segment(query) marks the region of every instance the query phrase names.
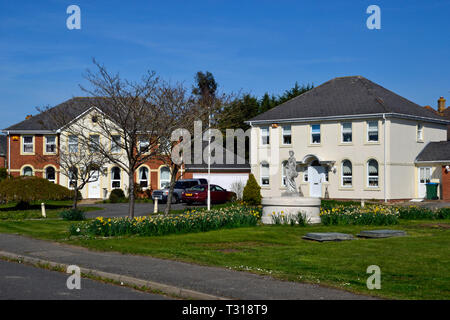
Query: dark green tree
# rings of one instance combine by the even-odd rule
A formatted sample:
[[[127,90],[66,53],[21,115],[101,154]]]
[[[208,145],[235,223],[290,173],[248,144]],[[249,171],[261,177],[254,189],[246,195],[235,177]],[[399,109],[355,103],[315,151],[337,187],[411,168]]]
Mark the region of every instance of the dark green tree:
[[[261,203],[261,194],[260,192],[261,188],[258,184],[253,174],[249,174],[249,178],[243,191],[243,200],[246,204],[253,205],[260,205]]]
[[[295,84],[291,89],[287,90],[278,98],[277,105],[281,104],[304,93],[312,89],[315,86],[309,84],[300,86],[297,81]]]
[[[208,71],[204,73],[200,71],[198,71],[195,77],[195,82],[197,83],[193,86],[192,93],[198,97],[204,99],[207,97],[211,97],[213,98],[215,97],[218,85],[212,73]]]

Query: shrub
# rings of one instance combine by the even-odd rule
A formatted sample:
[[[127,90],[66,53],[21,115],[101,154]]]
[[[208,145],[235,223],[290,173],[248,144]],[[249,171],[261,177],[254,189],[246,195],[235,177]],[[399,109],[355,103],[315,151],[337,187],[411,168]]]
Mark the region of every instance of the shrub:
[[[261,203],[261,194],[260,192],[261,188],[258,184],[253,174],[250,174],[246,186],[244,187],[243,194],[243,201],[248,204],[251,205],[260,205]]]
[[[109,198],[110,202],[115,203],[117,203],[122,201],[125,199],[125,195],[122,189],[113,189],[110,194]]]
[[[240,206],[233,206],[209,211],[203,210],[195,210],[187,211],[180,215],[137,217],[132,219],[128,218],[121,218],[105,219],[101,217],[89,221],[71,225],[69,231],[71,235],[110,236],[132,235],[149,236],[155,236],[169,234],[176,234],[192,232],[202,232],[224,228],[229,228],[255,226],[261,215],[260,210],[255,208]]]
[[[441,208],[437,210],[437,219],[450,219],[450,207],[444,207],[446,208]]]
[[[0,181],[1,181],[7,178],[8,175],[7,170],[6,168],[0,168]]]
[[[438,219],[446,219],[450,218],[450,207],[441,208],[437,210],[434,210],[417,206],[400,206],[396,208],[399,212],[401,219],[414,220]]]
[[[85,215],[83,211],[76,209],[70,209],[60,212],[60,216],[63,220],[72,221],[78,221],[85,220]]]
[[[321,208],[320,216],[321,220],[324,225],[390,225],[398,223],[399,213],[396,207],[380,206],[373,205],[364,207],[356,206],[339,206],[329,209]]]
[[[306,226],[306,225],[309,221],[305,213],[300,211],[296,214],[285,213],[282,211],[278,213],[273,212],[271,217],[273,224],[279,225],[282,224],[288,224],[292,226],[297,225],[302,226]]]
[[[234,192],[236,195],[236,199],[238,200],[242,200],[243,196],[244,184],[242,183],[244,182],[239,180],[232,183],[230,188],[232,192]]]
[[[67,200],[72,198],[72,191],[65,187],[51,182],[46,179],[30,176],[20,176],[22,177],[7,178],[0,182],[0,199],[5,202],[9,202],[13,201],[18,202],[24,202],[29,203],[35,201],[62,200]]]

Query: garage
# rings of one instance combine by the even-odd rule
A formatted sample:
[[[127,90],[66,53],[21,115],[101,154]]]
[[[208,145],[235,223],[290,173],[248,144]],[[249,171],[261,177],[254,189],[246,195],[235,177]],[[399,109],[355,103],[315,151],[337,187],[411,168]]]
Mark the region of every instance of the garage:
[[[231,190],[231,185],[235,182],[241,181],[244,185],[244,187],[248,179],[249,174],[247,173],[211,173],[210,176],[210,183],[218,185],[228,190]],[[193,178],[203,178],[208,179],[208,174],[206,173],[193,173]]]

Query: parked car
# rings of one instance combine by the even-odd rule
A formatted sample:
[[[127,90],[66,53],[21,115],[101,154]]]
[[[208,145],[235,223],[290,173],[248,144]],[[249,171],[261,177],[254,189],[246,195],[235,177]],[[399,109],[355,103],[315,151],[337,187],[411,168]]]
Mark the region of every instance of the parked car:
[[[182,200],[188,204],[197,203],[207,203],[207,192],[208,184],[201,184],[186,190],[182,195]],[[210,184],[211,203],[224,203],[228,201],[234,201],[236,198],[236,194],[221,187],[217,185]]]
[[[175,184],[173,193],[172,198],[172,203],[179,203],[182,199],[182,194],[185,190],[193,187],[199,185],[208,184],[207,179],[201,179],[188,179],[178,180]],[[157,200],[165,204],[167,201],[169,190],[168,185],[166,188],[153,191],[152,196],[152,200],[159,199]]]

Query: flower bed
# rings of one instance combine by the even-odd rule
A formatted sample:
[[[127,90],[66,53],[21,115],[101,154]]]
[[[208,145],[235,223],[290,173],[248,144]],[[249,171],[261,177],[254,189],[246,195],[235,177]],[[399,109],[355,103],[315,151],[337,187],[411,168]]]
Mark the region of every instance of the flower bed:
[[[223,228],[231,228],[251,226],[255,226],[260,218],[261,214],[260,209],[256,209],[252,207],[235,206],[217,209],[214,209],[209,212],[205,210],[191,210],[179,215],[161,216],[150,216],[136,217],[132,219],[128,218],[119,218],[107,219],[100,217],[89,221],[71,225],[69,231],[71,235],[80,235],[101,236],[105,237],[127,235],[154,236],[178,233],[201,232]]]
[[[386,206],[371,205],[366,207],[354,206],[339,206],[329,209],[321,209],[320,215],[322,223],[325,225],[390,225],[398,223],[399,213],[398,208]]]

